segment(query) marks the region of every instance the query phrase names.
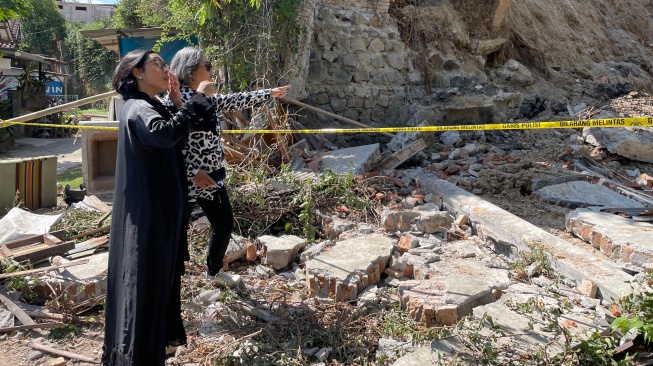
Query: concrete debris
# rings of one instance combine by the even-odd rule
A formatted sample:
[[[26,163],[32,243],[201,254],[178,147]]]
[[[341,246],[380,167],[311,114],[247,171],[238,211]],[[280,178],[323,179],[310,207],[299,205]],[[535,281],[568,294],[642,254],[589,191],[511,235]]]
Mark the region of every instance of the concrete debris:
[[[307,244],[306,239],[291,235],[286,235],[279,237],[266,235],[258,238],[265,249],[265,263],[270,266],[278,270],[287,267],[292,262],[293,262],[301,250],[305,248]]]
[[[578,209],[569,213],[565,219],[567,231],[588,242],[612,259],[619,263],[629,263],[642,268],[645,264],[653,261],[653,242],[651,238],[653,227],[650,223],[638,222],[608,213],[591,211],[584,209]]]
[[[339,242],[331,249],[306,262],[306,276],[312,296],[335,299],[339,301],[349,301],[357,298],[359,293],[369,286],[378,282],[385,268],[394,244],[390,238],[377,234],[373,234]],[[356,253],[355,257],[351,253]]]
[[[326,153],[322,157],[320,171],[324,172],[328,169],[338,174],[344,174],[350,172],[354,174],[363,174],[371,170],[375,161],[380,155],[380,148],[379,143],[375,144],[336,150]]]
[[[583,181],[574,181],[566,183],[551,185],[542,188],[536,191],[531,194],[531,199],[538,201],[561,206],[573,209],[578,208],[595,206],[608,207],[624,207],[629,208],[642,207],[642,204],[613,191],[605,186],[593,184]]]
[[[594,144],[598,147],[605,148],[611,153],[620,155],[635,160],[649,163],[653,163],[653,132],[650,128],[644,127],[626,127],[622,128],[584,128],[583,135],[588,143]]]

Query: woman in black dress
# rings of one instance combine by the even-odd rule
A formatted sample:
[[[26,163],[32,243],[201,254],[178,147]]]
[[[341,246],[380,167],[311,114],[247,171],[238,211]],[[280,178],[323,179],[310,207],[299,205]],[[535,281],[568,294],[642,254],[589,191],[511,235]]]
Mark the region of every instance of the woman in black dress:
[[[102,365],[121,366],[165,365],[165,346],[175,346],[187,342],[181,317],[180,300],[180,278],[183,273],[183,258],[178,254],[187,192],[187,185],[182,149],[191,130],[215,125],[217,121],[214,113],[209,112],[211,105],[202,90],[182,105],[178,79],[168,72],[168,66],[158,54],[147,50],[136,50],[128,54],[120,61],[113,79],[113,87],[126,100],[121,110],[116,171],[116,177],[109,251],[108,284],[105,305],[105,335]],[[174,107],[165,108],[154,95],[167,89]]]

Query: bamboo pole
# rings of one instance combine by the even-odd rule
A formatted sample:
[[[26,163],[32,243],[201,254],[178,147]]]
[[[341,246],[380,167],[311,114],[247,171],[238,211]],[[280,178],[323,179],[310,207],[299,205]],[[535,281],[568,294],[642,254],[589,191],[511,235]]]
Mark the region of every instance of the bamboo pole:
[[[52,114],[67,110],[98,101],[110,98],[119,94],[115,91],[111,91],[106,93],[100,94],[57,106],[52,107],[36,112],[12,118],[4,121],[5,122],[24,122],[29,121],[43,117]]]
[[[293,104],[324,115],[349,124],[364,128],[372,128],[371,126],[352,120],[348,118],[337,115],[323,110],[306,104],[293,99],[284,98],[280,98],[281,101]],[[395,135],[388,133],[381,133],[384,135],[392,138]]]

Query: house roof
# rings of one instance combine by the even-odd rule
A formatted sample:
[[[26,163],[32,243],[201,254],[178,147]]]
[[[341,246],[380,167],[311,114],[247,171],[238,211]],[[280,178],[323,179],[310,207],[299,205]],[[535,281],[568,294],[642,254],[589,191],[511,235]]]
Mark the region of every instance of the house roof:
[[[111,29],[89,30],[82,30],[81,34],[86,37],[95,40],[101,45],[109,50],[118,51],[118,39],[122,38],[133,37],[155,38],[160,37],[163,30],[161,27],[152,27],[148,28],[143,28],[133,29],[123,28]],[[172,34],[178,33],[173,29],[169,31]]]
[[[7,49],[15,49],[18,42],[22,37],[20,26],[20,20],[8,20],[6,21],[0,22],[0,48]]]

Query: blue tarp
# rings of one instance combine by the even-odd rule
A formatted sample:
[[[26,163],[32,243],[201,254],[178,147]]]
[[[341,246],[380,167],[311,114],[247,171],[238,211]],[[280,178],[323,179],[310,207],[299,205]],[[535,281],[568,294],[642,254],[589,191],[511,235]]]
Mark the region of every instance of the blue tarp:
[[[119,46],[120,58],[124,57],[128,52],[141,48],[148,49],[152,49],[159,39],[159,38],[132,37],[128,38],[119,38],[118,42]],[[185,47],[189,46],[196,45],[197,41],[195,37],[191,37],[191,41],[190,43],[184,40],[177,40],[166,42],[162,44],[159,52],[157,52],[163,59],[165,61],[169,63],[176,52]]]

